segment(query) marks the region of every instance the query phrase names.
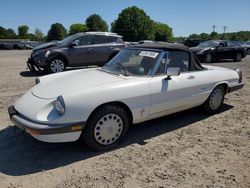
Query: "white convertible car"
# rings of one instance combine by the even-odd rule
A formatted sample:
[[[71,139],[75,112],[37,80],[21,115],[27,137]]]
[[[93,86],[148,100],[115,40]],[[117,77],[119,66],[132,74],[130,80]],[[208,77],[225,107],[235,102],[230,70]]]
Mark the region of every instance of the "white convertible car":
[[[242,74],[240,70],[232,70],[220,67],[201,65],[197,60],[189,49],[183,45],[178,44],[156,43],[149,43],[130,47],[123,50],[103,67],[77,70],[64,72],[41,77],[36,80],[37,84],[27,92],[9,108],[9,113],[11,121],[17,126],[33,136],[37,139],[46,142],[65,142],[74,141],[80,139],[89,147],[98,150],[108,149],[117,145],[124,137],[130,125],[135,124],[191,108],[200,106],[207,112],[214,113],[218,111],[222,104],[224,99],[224,95],[228,93],[243,87]]]

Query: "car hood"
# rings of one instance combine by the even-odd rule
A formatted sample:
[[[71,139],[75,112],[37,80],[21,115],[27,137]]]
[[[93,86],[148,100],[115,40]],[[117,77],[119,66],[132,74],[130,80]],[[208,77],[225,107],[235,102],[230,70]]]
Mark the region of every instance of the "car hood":
[[[192,47],[190,48],[193,53],[194,53],[207,50],[211,48],[212,47],[204,47],[206,48],[198,47]]]
[[[42,49],[46,49],[57,46],[60,44],[56,42],[48,42],[50,43],[43,44],[38,46],[34,48],[33,47],[33,51],[41,50]]]
[[[58,73],[40,78],[40,83],[33,88],[32,90],[32,94],[40,98],[49,99],[55,98],[61,95],[64,95],[78,90],[85,89],[87,90],[94,87],[102,86],[106,84],[111,84],[119,82],[127,78],[122,77],[124,76],[107,73],[95,68],[96,69],[85,69],[73,71],[69,71],[62,73]]]

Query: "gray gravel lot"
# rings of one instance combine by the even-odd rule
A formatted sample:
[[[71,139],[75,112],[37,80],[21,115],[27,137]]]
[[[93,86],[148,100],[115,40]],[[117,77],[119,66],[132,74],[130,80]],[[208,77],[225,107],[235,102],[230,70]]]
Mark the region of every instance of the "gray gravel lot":
[[[223,108],[218,114],[211,116],[205,115],[194,109],[150,121],[131,128],[126,138],[121,146],[111,151],[103,152],[92,152],[85,148],[77,142],[73,143],[51,144],[39,142],[30,136],[11,126],[7,112],[7,107],[12,104],[15,99],[35,84],[35,76],[27,70],[25,62],[31,51],[2,51],[0,53],[0,187],[118,187],[245,187],[250,187],[250,78],[250,55],[240,63],[228,62],[213,63],[215,65],[232,68],[240,67],[243,71],[245,85],[244,89],[237,91],[226,96]]]

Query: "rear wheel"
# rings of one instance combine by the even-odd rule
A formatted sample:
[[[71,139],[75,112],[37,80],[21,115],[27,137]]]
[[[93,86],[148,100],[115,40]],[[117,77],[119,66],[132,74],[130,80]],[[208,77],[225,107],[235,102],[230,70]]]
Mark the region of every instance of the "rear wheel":
[[[241,53],[237,53],[235,56],[234,61],[236,62],[240,62],[242,58],[242,57]]]
[[[54,57],[56,58],[51,58],[49,61],[47,68],[48,72],[50,73],[54,73],[63,72],[65,70],[66,66],[65,60],[59,57]]]
[[[250,55],[250,48],[248,49],[247,50],[247,54]]]
[[[217,86],[212,92],[209,97],[202,106],[202,108],[203,108],[205,112],[210,113],[216,113],[220,108],[223,103],[224,99],[225,91],[223,86]]]
[[[86,145],[88,147],[95,150],[101,150],[110,149],[118,145],[124,137],[128,129],[129,125],[129,120],[126,111],[122,108],[118,106],[112,105],[107,105],[97,110],[88,122],[87,126],[84,130],[81,136],[81,138]]]

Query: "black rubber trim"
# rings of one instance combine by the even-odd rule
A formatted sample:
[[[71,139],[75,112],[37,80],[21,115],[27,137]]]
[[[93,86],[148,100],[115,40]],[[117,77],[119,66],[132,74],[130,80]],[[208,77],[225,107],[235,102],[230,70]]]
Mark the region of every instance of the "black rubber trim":
[[[8,109],[8,112],[10,117],[14,115],[17,115],[18,113],[14,108],[14,106],[10,106]]]
[[[231,87],[229,87],[229,93],[243,88],[244,87],[244,83],[242,83],[235,86]]]

